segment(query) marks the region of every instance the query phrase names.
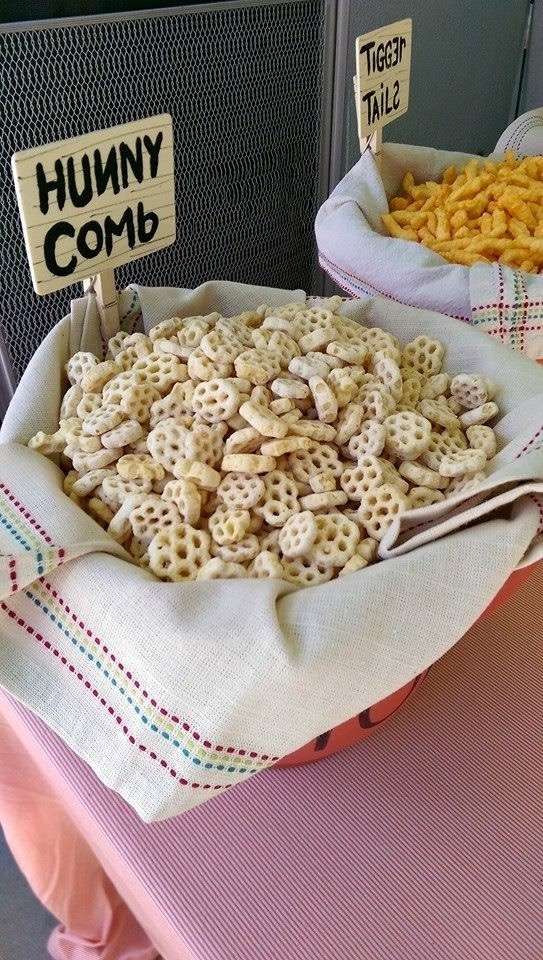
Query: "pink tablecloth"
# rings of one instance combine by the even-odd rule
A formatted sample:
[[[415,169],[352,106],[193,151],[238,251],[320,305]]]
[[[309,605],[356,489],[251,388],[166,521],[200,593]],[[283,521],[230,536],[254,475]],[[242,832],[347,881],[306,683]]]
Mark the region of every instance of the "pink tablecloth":
[[[1,700],[5,724],[0,726],[0,815],[9,843],[40,898],[69,926],[55,932],[49,949],[58,960],[153,960],[159,951],[166,960],[518,960],[541,960],[543,954],[543,758],[541,748],[543,721],[542,649],[543,629],[543,573],[538,573],[505,608],[475,626],[464,640],[435,667],[417,695],[367,742],[331,759],[301,768],[266,773],[207,805],[163,824],[144,825],[124,802],[100,784],[90,770],[39,721],[13,701]]]

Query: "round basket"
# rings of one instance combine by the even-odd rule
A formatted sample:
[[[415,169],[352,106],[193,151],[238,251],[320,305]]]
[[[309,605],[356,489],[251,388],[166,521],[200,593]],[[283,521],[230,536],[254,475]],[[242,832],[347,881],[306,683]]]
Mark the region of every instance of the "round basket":
[[[282,768],[318,761],[354,745],[368,738],[374,729],[394,714],[423,682],[428,672],[428,669],[401,688],[347,721],[325,732],[296,751],[282,758],[275,766]],[[504,603],[529,577],[535,565],[518,569],[513,573],[482,614],[480,618],[484,618]]]

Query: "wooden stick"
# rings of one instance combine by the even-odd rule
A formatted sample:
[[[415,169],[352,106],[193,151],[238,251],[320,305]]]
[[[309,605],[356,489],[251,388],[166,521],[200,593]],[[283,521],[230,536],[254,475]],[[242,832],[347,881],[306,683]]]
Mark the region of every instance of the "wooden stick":
[[[100,316],[103,338],[108,339],[117,333],[120,325],[118,309],[118,296],[116,288],[114,269],[103,271],[83,281],[84,292],[95,293],[98,311]]]
[[[377,159],[381,153],[382,143],[383,141],[382,128],[379,128],[370,136],[369,141],[369,145],[372,152]]]
[[[360,118],[359,113],[360,107],[358,85],[358,79],[356,75],[353,78],[353,82],[355,102],[356,113],[357,121],[357,130],[360,131]],[[361,138],[359,132],[359,139],[360,153],[362,154],[364,151],[364,138]]]

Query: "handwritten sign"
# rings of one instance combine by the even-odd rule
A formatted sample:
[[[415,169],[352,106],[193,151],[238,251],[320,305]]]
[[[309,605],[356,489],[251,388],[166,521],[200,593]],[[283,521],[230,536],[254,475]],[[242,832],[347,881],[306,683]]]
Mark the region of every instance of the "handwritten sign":
[[[170,115],[160,115],[16,153],[12,159],[12,167],[34,288],[37,294],[46,294],[166,247],[175,241],[175,219],[172,121]]]
[[[407,111],[409,99],[412,28],[412,20],[407,18],[358,37],[356,41],[356,63],[357,71],[355,83],[359,137],[362,141]]]

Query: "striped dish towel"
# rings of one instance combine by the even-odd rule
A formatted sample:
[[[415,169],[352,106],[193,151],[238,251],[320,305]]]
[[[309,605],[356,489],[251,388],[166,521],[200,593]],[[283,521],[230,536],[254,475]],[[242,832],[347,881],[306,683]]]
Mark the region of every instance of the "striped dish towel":
[[[513,349],[523,353],[532,359],[543,362],[543,276],[528,274],[497,263],[491,265],[483,264],[472,267],[470,273],[471,323]]]
[[[456,499],[404,513],[381,541],[380,554],[387,562],[303,591],[279,580],[242,580],[162,583],[140,567],[107,533],[63,493],[59,467],[24,444],[39,429],[49,432],[57,426],[65,360],[76,348],[99,352],[103,336],[93,296],[78,300],[41,345],[25,373],[4,419],[0,440],[0,685],[42,719],[147,821],[178,815],[248,780],[287,754],[398,690],[442,656],[471,626],[515,568],[543,558],[543,389],[543,369],[470,326],[438,314],[376,300],[366,304],[351,300],[340,308],[345,315],[408,340],[422,333],[440,339],[447,349],[447,369],[483,373],[500,384],[501,418],[496,426],[501,448],[478,492],[457,493]],[[169,288],[137,288],[145,329],[172,315],[188,316],[219,310],[230,316],[263,302],[280,306],[299,293],[214,281],[192,291]]]

